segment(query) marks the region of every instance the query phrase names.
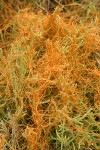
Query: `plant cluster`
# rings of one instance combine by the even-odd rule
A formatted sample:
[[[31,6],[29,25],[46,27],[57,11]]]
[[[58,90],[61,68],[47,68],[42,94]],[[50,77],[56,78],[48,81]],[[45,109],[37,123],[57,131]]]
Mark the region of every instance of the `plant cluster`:
[[[9,23],[1,29],[0,36],[0,113],[0,150],[67,150],[84,150],[88,149],[95,150],[100,150],[100,76],[99,65],[95,55],[100,49],[100,20],[99,16],[100,12],[96,10],[96,5],[90,6],[88,5],[87,11],[79,9],[75,13],[75,8],[67,13],[62,11],[61,7],[57,7],[53,13],[44,14],[39,10],[36,14],[28,9],[24,9],[15,15],[13,19],[9,21]]]

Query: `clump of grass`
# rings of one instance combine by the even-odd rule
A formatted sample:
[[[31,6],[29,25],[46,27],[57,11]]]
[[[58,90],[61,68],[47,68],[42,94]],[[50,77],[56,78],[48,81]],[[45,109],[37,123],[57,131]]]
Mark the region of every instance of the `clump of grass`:
[[[89,16],[85,20],[79,17],[77,22],[76,15],[72,17],[70,14],[64,14],[64,16],[60,13],[60,9],[58,6],[53,13],[45,15],[40,11],[36,14],[23,10],[15,16],[14,20],[11,23],[11,31],[8,37],[1,33],[1,41],[5,40],[0,52],[0,119],[1,117],[0,125],[0,139],[2,143],[0,146],[4,149],[19,149],[23,150],[27,149],[32,150],[46,150],[55,149],[60,150],[83,149],[100,149],[100,144],[99,140],[100,136],[100,116],[99,118],[100,110],[100,79],[99,81],[100,73],[95,57],[95,53],[100,50],[100,33],[99,20],[98,15],[93,16],[93,20],[90,21]],[[7,47],[6,41],[10,42]],[[7,35],[7,29],[4,34]]]

